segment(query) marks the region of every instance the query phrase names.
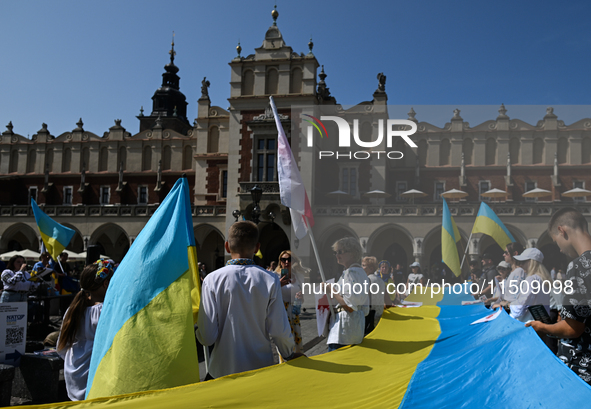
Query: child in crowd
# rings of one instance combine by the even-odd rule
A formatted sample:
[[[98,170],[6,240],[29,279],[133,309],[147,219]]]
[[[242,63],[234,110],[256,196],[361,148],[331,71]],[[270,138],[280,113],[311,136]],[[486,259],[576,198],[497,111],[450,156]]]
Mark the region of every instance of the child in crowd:
[[[81,400],[85,398],[86,388],[95,334],[103,303],[109,283],[114,271],[114,266],[111,260],[99,260],[93,264],[86,267],[81,274],[81,290],[73,300],[64,317],[57,345],[58,352],[64,360],[64,375],[68,396],[73,400]]]

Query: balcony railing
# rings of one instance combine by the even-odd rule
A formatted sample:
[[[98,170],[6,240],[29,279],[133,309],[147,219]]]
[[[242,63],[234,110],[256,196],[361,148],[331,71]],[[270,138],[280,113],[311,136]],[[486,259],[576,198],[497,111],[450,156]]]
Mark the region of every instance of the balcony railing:
[[[150,204],[148,205],[108,205],[104,206],[98,205],[77,205],[73,206],[63,205],[58,206],[50,205],[40,207],[46,214],[52,217],[98,217],[102,216],[111,217],[148,217],[154,214],[159,205],[157,204]],[[0,206],[0,217],[24,217],[33,216],[32,208],[30,206],[12,205],[14,206]],[[226,206],[204,206],[191,206],[192,213],[193,217],[221,216],[225,216],[226,212]]]
[[[379,216],[390,216],[394,217],[409,216],[442,216],[442,204],[402,204],[400,205],[348,205],[312,206],[315,216],[368,216],[372,217]],[[488,203],[498,216],[536,216],[549,217],[558,209],[566,207],[576,207],[583,215],[591,216],[591,203],[578,203],[557,202],[553,203],[522,203],[510,204],[504,203],[500,204]],[[469,204],[457,204],[449,203],[450,213],[455,217],[468,216],[474,217],[477,215],[480,205],[479,203]]]

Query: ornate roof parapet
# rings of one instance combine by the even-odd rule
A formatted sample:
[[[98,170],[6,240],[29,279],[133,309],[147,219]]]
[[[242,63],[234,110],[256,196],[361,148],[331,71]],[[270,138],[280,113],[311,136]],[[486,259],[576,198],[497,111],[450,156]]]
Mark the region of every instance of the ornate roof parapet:
[[[565,126],[563,121],[558,121],[557,118],[558,118],[554,113],[554,108],[549,106],[546,110],[546,114],[542,120],[537,122],[537,127],[543,128],[545,130],[557,130],[559,126],[560,128]]]
[[[418,120],[415,118],[416,114],[413,107],[411,107],[409,112],[408,113],[408,120],[410,120],[418,124]]]
[[[327,75],[324,70],[324,65],[321,66],[321,72],[317,75],[320,79],[317,85],[317,92],[316,97],[320,103],[327,102],[336,103],[336,99],[330,95],[329,89],[326,85],[325,78],[326,80]]]
[[[13,125],[11,121],[6,125],[7,130],[2,133],[2,135],[14,135],[13,129]]]
[[[104,136],[103,136],[105,139],[122,141],[123,140],[127,137],[131,136],[121,124],[121,119],[114,119],[115,125],[109,128],[109,132],[105,132]]]
[[[48,126],[46,123],[42,123],[42,127],[37,133],[32,136],[32,140],[38,142],[43,143],[48,141],[54,139],[54,138],[50,133],[48,130]]]

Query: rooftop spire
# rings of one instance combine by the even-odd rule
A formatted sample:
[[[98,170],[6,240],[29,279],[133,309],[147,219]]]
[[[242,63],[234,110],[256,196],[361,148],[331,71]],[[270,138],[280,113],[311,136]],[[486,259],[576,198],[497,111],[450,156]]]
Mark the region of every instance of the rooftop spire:
[[[174,60],[176,53],[174,50],[174,42],[175,34],[173,30],[173,32],[171,46],[171,50],[169,51],[171,63],[172,64],[174,65]]]
[[[278,11],[277,10],[277,4],[275,4],[274,8],[271,13],[273,18],[273,26],[277,26],[276,21],[279,15]]]

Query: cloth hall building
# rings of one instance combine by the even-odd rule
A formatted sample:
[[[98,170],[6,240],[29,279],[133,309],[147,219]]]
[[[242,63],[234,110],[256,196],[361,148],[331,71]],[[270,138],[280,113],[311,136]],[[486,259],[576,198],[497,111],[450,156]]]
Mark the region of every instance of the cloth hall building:
[[[308,235],[299,241],[292,238],[289,212],[280,202],[277,175],[277,132],[268,97],[273,95],[285,130],[291,141],[315,215],[314,232],[328,276],[338,272],[330,247],[339,237],[356,236],[367,254],[407,265],[416,260],[426,267],[441,260],[441,193],[454,188],[468,193],[467,197],[449,204],[463,239],[458,246],[474,257],[488,250],[499,256],[501,249],[487,236],[476,235],[468,242],[470,232],[484,192],[494,188],[506,191],[507,197],[489,203],[518,241],[542,249],[551,264],[563,262],[545,230],[552,211],[564,206],[576,206],[591,220],[591,205],[585,198],[575,199],[561,196],[570,189],[591,187],[591,119],[584,118],[567,126],[549,107],[535,125],[510,117],[504,105],[486,122],[473,126],[464,120],[458,110],[450,114],[450,121],[442,128],[419,120],[420,114],[411,109],[407,117],[418,125],[412,138],[419,148],[412,149],[402,143],[395,148],[405,155],[401,160],[342,160],[318,176],[318,142],[309,150],[297,149],[301,139],[292,114],[292,105],[320,106],[342,112],[350,122],[357,119],[364,130],[364,117],[369,113],[388,118],[385,75],[379,74],[376,90],[357,106],[342,108],[328,89],[326,71],[314,54],[312,41],[305,52],[295,52],[286,42],[277,25],[275,9],[273,23],[266,32],[261,46],[245,57],[237,46],[238,55],[229,62],[230,86],[228,110],[212,104],[208,92],[209,82],[203,79],[202,94],[196,105],[189,104],[181,91],[179,69],[174,63],[174,46],[159,89],[153,94],[152,112],[138,115],[139,127],[114,120],[114,126],[103,132],[84,129],[82,118],[72,130],[61,130],[54,136],[46,124],[28,140],[9,122],[0,139],[0,252],[24,249],[39,250],[40,239],[29,203],[33,197],[48,215],[77,232],[68,249],[81,253],[89,244],[99,245],[102,253],[120,261],[176,180],[185,173],[194,192],[193,221],[199,257],[209,271],[223,263],[225,255],[223,245],[228,227],[239,217],[251,218],[253,206],[250,190],[256,185],[263,188],[259,228],[265,265],[276,259],[281,250],[291,247],[313,271],[317,271]],[[552,192],[546,197],[526,200],[522,195],[536,187]],[[400,195],[411,188],[424,192],[427,196],[411,200]],[[382,195],[365,195],[377,189]],[[189,72],[184,75],[201,75],[205,73]]]

